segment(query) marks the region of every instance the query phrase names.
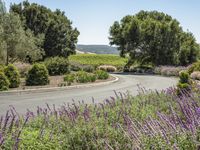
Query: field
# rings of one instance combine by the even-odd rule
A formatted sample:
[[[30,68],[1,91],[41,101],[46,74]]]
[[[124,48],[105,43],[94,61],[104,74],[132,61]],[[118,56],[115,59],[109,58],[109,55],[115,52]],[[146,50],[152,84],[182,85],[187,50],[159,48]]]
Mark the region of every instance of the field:
[[[66,150],[105,149],[112,150],[116,149],[120,150],[143,149],[147,150],[150,149],[187,149],[194,150],[199,148],[199,141],[200,132],[199,128],[200,124],[200,108],[199,102],[200,90],[198,86],[191,94],[185,91],[177,95],[176,89],[170,88],[160,93],[157,91],[147,91],[144,89],[140,88],[138,96],[134,97],[127,93],[116,93],[116,97],[110,97],[104,104],[94,105],[88,105],[83,102],[78,102],[80,104],[64,105],[59,108],[56,108],[47,104],[46,108],[37,107],[37,113],[35,113],[28,111],[24,117],[20,117],[11,106],[11,109],[0,122],[0,148],[9,150],[11,149],[42,150],[46,149],[57,150],[55,149]]]
[[[72,62],[81,64],[86,65],[91,65],[95,66],[104,65],[112,65],[117,67],[121,67],[125,65],[127,63],[128,59],[126,58],[121,58],[121,57],[117,55],[105,54],[79,54],[77,55],[73,55],[69,57],[69,61]]]

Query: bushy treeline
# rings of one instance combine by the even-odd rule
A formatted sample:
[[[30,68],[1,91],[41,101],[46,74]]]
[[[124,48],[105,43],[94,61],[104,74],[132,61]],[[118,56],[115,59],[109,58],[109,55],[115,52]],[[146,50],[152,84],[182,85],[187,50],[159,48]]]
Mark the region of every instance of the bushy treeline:
[[[119,22],[116,21],[110,28],[110,43],[113,45],[117,45],[120,52],[122,56],[129,54],[130,58],[129,65],[131,65],[135,60],[143,64],[147,63],[151,63],[154,65],[184,65],[189,64],[197,60],[199,53],[200,48],[196,41],[196,40],[192,33],[183,31],[182,27],[181,27],[179,22],[175,19],[168,15],[160,12],[154,11],[141,11],[135,15],[131,16],[131,15],[126,16]]]
[[[58,56],[67,57],[71,54],[75,53],[75,47],[79,33],[77,29],[72,27],[72,22],[66,17],[64,12],[60,11],[61,10],[52,11],[44,6],[33,3],[31,5],[27,0],[19,4],[12,4],[9,12],[6,12],[4,1],[0,1],[0,51],[1,63],[12,63],[16,61],[25,61],[31,63],[39,60],[43,60],[44,58]]]

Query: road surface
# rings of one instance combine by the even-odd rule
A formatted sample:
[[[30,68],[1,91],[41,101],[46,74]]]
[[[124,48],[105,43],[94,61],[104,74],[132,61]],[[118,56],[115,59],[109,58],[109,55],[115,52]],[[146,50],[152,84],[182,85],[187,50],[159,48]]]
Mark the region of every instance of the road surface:
[[[30,93],[23,93],[15,94],[1,95],[0,93],[0,115],[4,115],[7,110],[8,110],[10,105],[14,106],[18,112],[22,114],[26,112],[27,108],[28,110],[35,111],[38,105],[42,107],[46,106],[46,103],[51,104],[49,105],[55,104],[57,108],[58,107],[63,104],[65,103],[72,102],[72,98],[73,99],[78,102],[84,100],[85,103],[92,103],[92,97],[94,97],[96,103],[103,102],[105,99],[115,95],[114,90],[117,92],[125,92],[129,91],[132,95],[137,95],[138,91],[138,84],[143,87],[147,89],[155,89],[160,90],[165,89],[171,86],[176,85],[177,81],[177,79],[175,78],[171,78],[158,76],[146,75],[141,75],[121,74],[113,74],[120,79],[116,82],[108,85],[100,85],[93,87],[82,88],[74,89],[65,89],[48,92],[42,92]]]

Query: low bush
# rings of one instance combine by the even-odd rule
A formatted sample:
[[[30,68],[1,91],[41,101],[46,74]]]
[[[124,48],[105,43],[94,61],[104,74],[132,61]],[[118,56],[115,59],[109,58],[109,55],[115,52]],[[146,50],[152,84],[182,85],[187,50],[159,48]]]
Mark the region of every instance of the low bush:
[[[124,70],[125,72],[129,71],[128,72],[140,73],[144,73],[153,74],[153,68],[149,66],[135,66],[137,67],[133,66],[128,69],[130,70]]]
[[[69,74],[65,75],[64,80],[66,83],[67,81],[67,85],[71,85],[75,80],[77,83],[82,83],[95,82],[96,80],[96,75],[92,73],[90,73],[83,71],[78,71],[78,72],[71,74]]]
[[[200,80],[200,71],[193,71],[195,72],[191,73],[190,77],[195,80]]]
[[[50,75],[52,76],[55,75],[63,75],[67,73],[69,73],[69,64],[68,59],[61,57],[52,57],[54,58],[49,58],[44,61],[44,63],[48,70]]]
[[[97,68],[100,70],[102,70],[108,72],[116,72],[117,70],[118,69],[114,66],[108,65],[102,65]]]
[[[179,72],[184,71],[188,70],[187,69],[187,67],[179,66],[181,67],[167,66],[158,66],[160,67],[155,67],[154,72],[156,74],[162,75],[165,76],[179,76]]]
[[[0,72],[4,72],[5,66],[0,64]]]
[[[79,83],[85,83],[90,82],[90,78],[87,72],[83,71],[78,71],[76,74],[76,81]]]
[[[45,65],[41,64],[34,64],[30,70],[28,72],[26,79],[26,85],[31,86],[43,85],[47,85],[49,82],[49,77],[47,67],[46,69]]]
[[[194,63],[188,67],[188,73],[190,74],[194,72],[195,71],[200,71],[200,61],[199,61],[195,63]]]
[[[9,87],[10,83],[5,74],[1,71],[0,72],[0,91],[4,91],[9,89]]]
[[[64,81],[67,82],[67,85],[70,85],[74,82],[75,78],[75,74],[68,74],[64,76]]]
[[[179,81],[178,86],[179,89],[184,90],[182,89],[188,90],[190,86],[190,78],[189,74],[185,71],[181,71],[179,74],[179,79],[180,77]]]
[[[95,71],[95,67],[91,65],[82,65],[81,71],[82,69],[83,71],[91,73]]]
[[[19,87],[20,83],[20,75],[18,70],[14,65],[10,64],[9,65],[5,67],[4,72],[8,79],[10,83],[9,87],[11,88],[15,88]]]
[[[90,82],[95,82],[96,80],[97,79],[95,74],[90,73],[89,75],[88,73],[88,75]]]
[[[81,71],[82,69],[82,65],[78,63],[74,62],[70,62],[70,71]]]
[[[104,80],[109,78],[109,74],[106,72],[102,70],[98,70],[94,72],[96,73],[95,74],[97,78],[97,79]]]
[[[83,71],[90,72],[90,73],[94,72],[96,67],[92,65],[84,65],[79,63],[73,62],[71,62],[70,65],[70,70],[73,71]]]

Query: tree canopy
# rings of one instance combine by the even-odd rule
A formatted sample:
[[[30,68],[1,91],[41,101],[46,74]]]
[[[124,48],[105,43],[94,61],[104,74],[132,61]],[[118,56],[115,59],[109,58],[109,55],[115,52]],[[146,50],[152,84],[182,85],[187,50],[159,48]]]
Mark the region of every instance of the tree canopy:
[[[129,15],[124,17],[120,22],[116,21],[110,28],[110,37],[109,37],[111,45],[116,45],[120,51],[121,56],[126,56],[124,55],[129,54],[130,58],[129,64],[137,61],[143,64],[146,63],[151,63],[155,65],[185,65],[193,62],[197,59],[200,49],[192,33],[188,32],[184,32],[178,21],[170,16],[166,14],[160,12],[154,11],[141,11],[134,16]]]
[[[35,38],[30,30],[24,31],[21,20],[20,20],[19,16],[11,12],[12,13],[6,13],[5,7],[5,3],[2,1],[0,1],[0,6],[4,9],[0,9],[0,53],[1,63],[6,63],[6,64],[15,62],[16,61],[28,61],[27,58],[29,58],[29,61],[35,61],[41,59],[43,51],[37,46],[38,40]]]
[[[60,56],[67,57],[71,54],[74,54],[75,52],[77,40],[79,33],[77,29],[72,27],[72,23],[65,15],[65,13],[57,9],[56,11],[52,11],[49,9],[43,6],[39,5],[35,3],[30,4],[28,1],[25,1],[19,4],[15,4],[11,6],[10,11],[15,13],[19,15],[21,19],[22,22],[24,22],[24,26],[25,30],[31,30],[34,34],[35,36],[39,36],[43,35],[44,39],[43,43],[41,47],[42,48],[44,49],[45,53],[45,57]]]

